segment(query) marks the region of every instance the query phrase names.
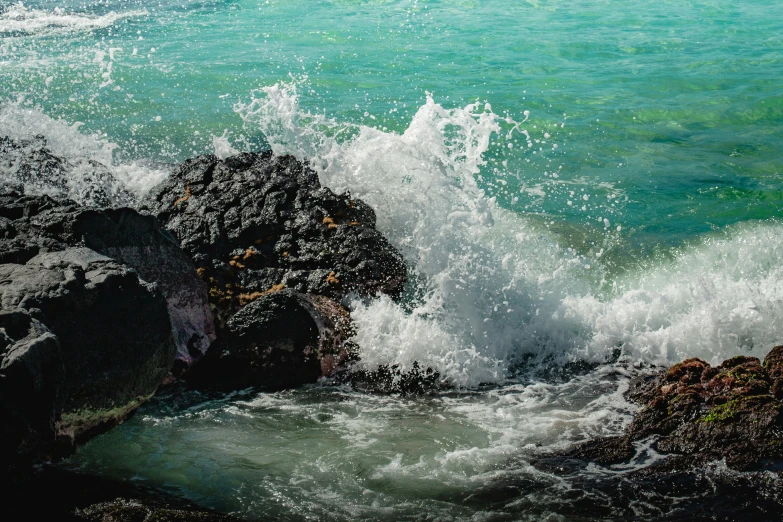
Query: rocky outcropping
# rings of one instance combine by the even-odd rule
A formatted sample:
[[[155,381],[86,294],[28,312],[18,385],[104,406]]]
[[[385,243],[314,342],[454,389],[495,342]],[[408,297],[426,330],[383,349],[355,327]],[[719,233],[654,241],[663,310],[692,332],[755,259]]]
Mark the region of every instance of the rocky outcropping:
[[[212,156],[201,156],[181,164],[166,181],[151,191],[140,204],[140,210],[155,215],[179,240],[182,247],[189,253],[210,290],[210,300],[221,327],[242,307],[266,294],[283,288],[338,299],[351,292],[367,296],[382,292],[392,295],[400,295],[406,279],[406,271],[401,256],[375,228],[375,214],[369,206],[347,195],[337,195],[327,188],[321,187],[315,172],[291,156],[275,156],[270,152],[240,154],[222,161]]]
[[[723,458],[728,466],[736,470],[779,469],[783,459],[783,346],[777,346],[766,356],[763,363],[754,357],[736,356],[714,368],[701,359],[688,359],[660,374],[635,381],[629,393],[630,398],[645,405],[637,414],[623,436],[595,440],[575,448],[568,456],[610,464],[628,461],[634,456],[634,442],[655,436],[654,449],[671,456],[655,469],[683,469]]]
[[[4,336],[10,349],[4,354],[0,369],[4,382],[3,407],[11,407],[21,399],[17,396],[31,389],[37,405],[18,406],[15,423],[30,426],[30,436],[48,438],[52,409],[49,404],[54,397],[54,432],[62,449],[68,450],[77,442],[122,421],[143,402],[152,396],[171,368],[176,351],[165,300],[156,286],[140,280],[136,272],[117,262],[86,248],[74,248],[63,251],[39,254],[23,265],[11,264],[0,265],[0,304],[5,312]],[[11,389],[7,388],[10,382],[18,383]]]
[[[46,196],[29,196],[7,188],[0,195],[0,263],[24,264],[41,252],[61,251],[74,246],[85,246],[132,268],[147,282],[158,283],[166,299],[178,349],[176,373],[183,370],[204,353],[215,336],[213,317],[207,299],[207,288],[197,275],[191,259],[179,248],[176,239],[163,229],[154,217],[142,215],[132,209],[87,209],[69,200],[56,200]]]
[[[349,340],[353,333],[348,312],[333,300],[312,294],[303,294],[290,290],[281,290],[260,297],[243,308],[230,319],[203,359],[186,377],[189,383],[201,387],[231,390],[254,386],[269,388],[284,388],[314,382],[323,376],[329,376],[355,355],[355,347]]]

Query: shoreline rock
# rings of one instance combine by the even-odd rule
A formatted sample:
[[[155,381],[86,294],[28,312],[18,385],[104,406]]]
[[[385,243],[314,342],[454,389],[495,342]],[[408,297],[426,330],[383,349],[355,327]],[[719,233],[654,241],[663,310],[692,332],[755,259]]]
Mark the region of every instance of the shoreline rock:
[[[46,196],[27,196],[13,190],[0,191],[0,263],[24,264],[39,253],[61,251],[71,247],[84,246],[126,265],[135,270],[146,282],[159,284],[166,299],[177,345],[178,373],[187,368],[204,353],[215,336],[214,322],[208,302],[206,286],[197,275],[190,259],[179,247],[177,240],[168,233],[153,216],[142,215],[130,208],[110,209],[84,208],[69,200],[58,201]]]
[[[32,138],[16,140],[0,135],[0,182],[21,192],[38,195],[46,195],[58,199],[78,200],[82,205],[102,208],[130,206],[135,204],[136,198],[112,173],[107,167],[96,161],[85,158],[74,160],[65,159],[54,155],[48,147],[46,138],[40,134]]]
[[[242,522],[239,518],[202,507],[161,490],[134,483],[70,471],[50,466],[45,466],[24,480],[0,485],[4,491],[3,515],[6,520],[45,520],[75,522],[185,521],[194,522]]]
[[[121,190],[109,168],[93,162],[76,163],[52,155],[42,137],[19,142],[0,137],[0,178],[11,182],[0,188],[0,410],[5,420],[0,436],[0,486],[21,496],[10,506],[26,517],[42,512],[64,520],[196,520],[230,522],[238,519],[193,508],[161,496],[132,494],[74,502],[71,480],[114,489],[106,479],[81,477],[58,469],[41,478],[40,465],[72,453],[77,445],[123,421],[164,384],[184,375],[189,384],[226,391],[247,387],[288,388],[331,376],[357,357],[349,312],[337,302],[351,293],[367,297],[383,293],[399,297],[406,282],[406,267],[398,251],[375,228],[375,212],[361,201],[320,186],[315,172],[291,156],[276,157],[270,152],[241,154],[222,161],[207,155],[184,162],[139,205],[145,215],[131,208],[108,208],[136,203],[134,196]],[[54,505],[37,506],[32,500],[41,486],[62,495]],[[431,371],[420,374],[429,381],[439,377]]]
[[[644,404],[622,436],[603,438],[581,444],[566,453],[566,457],[592,461],[605,465],[627,462],[634,456],[634,442],[654,436],[653,448],[669,457],[647,471],[681,470],[723,459],[730,468],[740,471],[778,469],[783,465],[783,346],[777,346],[771,350],[762,362],[755,357],[735,356],[714,368],[702,360],[694,358],[683,361],[658,374],[634,381],[628,395],[631,400]]]
[[[23,265],[10,264],[0,265],[0,304],[10,317],[18,317],[23,309],[31,318],[27,327],[40,336],[36,338],[38,351],[28,349],[22,356],[14,347],[3,355],[0,371],[5,381],[14,362],[21,356],[30,370],[23,385],[28,387],[40,380],[49,380],[53,370],[41,367],[38,372],[41,344],[46,340],[50,358],[55,358],[54,349],[48,341],[47,333],[56,338],[64,371],[62,384],[56,388],[56,418],[54,432],[58,447],[56,453],[69,453],[75,444],[122,421],[143,402],[151,397],[169,372],[176,351],[165,301],[156,286],[145,282],[132,270],[87,248],[72,248],[63,251],[38,254]],[[39,413],[34,407],[18,413],[35,418]],[[16,395],[22,390],[9,390],[3,397]],[[38,331],[38,323],[46,326],[48,332]],[[3,330],[7,336],[10,330],[7,325]]]

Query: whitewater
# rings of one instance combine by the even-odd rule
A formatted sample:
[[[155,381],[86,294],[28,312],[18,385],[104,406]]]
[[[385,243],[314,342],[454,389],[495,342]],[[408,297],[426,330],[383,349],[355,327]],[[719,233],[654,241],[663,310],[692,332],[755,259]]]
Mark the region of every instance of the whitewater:
[[[404,256],[410,281],[401,300],[348,298],[364,368],[432,366],[448,383],[443,394],[421,398],[366,394],[329,382],[273,394],[249,390],[221,397],[192,392],[156,398],[127,423],[85,445],[66,466],[159,487],[217,509],[263,520],[490,520],[653,519],[698,506],[698,494],[649,491],[644,501],[624,492],[626,474],[660,457],[642,444],[633,465],[555,473],[532,465],[538,456],[590,438],[620,434],[637,409],[622,396],[634,376],[696,356],[714,365],[738,353],[760,357],[783,342],[783,176],[781,169],[783,98],[777,80],[783,73],[783,11],[774,1],[751,6],[698,1],[633,8],[591,2],[499,2],[491,7],[468,1],[299,2],[249,1],[150,2],[109,0],[52,7],[43,2],[0,3],[0,136],[45,140],[50,151],[69,162],[68,196],[82,203],[91,160],[109,167],[122,187],[141,197],[164,178],[175,163],[198,154],[228,155],[266,148],[307,161],[327,188],[361,198],[376,210],[378,228]],[[18,183],[14,157],[0,159],[0,183]],[[709,483],[731,480],[732,473],[718,461],[703,473]],[[26,186],[30,193],[48,193],[49,186]],[[778,473],[764,472],[757,480],[776,481]]]

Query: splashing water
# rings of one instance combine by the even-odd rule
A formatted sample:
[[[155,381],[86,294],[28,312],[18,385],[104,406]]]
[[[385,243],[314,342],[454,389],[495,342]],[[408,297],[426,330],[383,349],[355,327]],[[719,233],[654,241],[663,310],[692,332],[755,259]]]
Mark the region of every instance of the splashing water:
[[[527,354],[537,359],[607,361],[619,350],[628,360],[667,365],[690,356],[701,356],[713,363],[742,352],[763,356],[781,337],[783,286],[777,260],[783,251],[782,227],[775,223],[739,226],[698,246],[682,249],[673,260],[641,267],[623,280],[615,280],[607,292],[595,283],[608,277],[599,257],[591,259],[559,246],[557,238],[537,220],[502,209],[474,181],[493,136],[499,134],[505,119],[476,104],[448,111],[429,96],[402,135],[364,126],[346,125],[300,110],[294,84],[278,84],[259,91],[250,103],[236,106],[245,123],[260,128],[276,153],[291,153],[312,163],[326,185],[362,198],[378,211],[378,226],[404,254],[420,289],[404,308],[384,298],[367,303],[355,301],[352,306],[366,365],[395,363],[408,368],[415,360],[436,367],[456,385],[474,386],[482,382],[496,382],[508,377],[509,364]],[[508,121],[512,131],[522,132],[516,122]]]

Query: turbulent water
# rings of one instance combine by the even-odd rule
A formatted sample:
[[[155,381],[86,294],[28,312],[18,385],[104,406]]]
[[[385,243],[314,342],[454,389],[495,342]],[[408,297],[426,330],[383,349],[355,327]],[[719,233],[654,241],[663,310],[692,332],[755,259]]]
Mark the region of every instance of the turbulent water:
[[[79,198],[84,166],[92,159],[110,167],[122,184],[140,196],[165,177],[172,164],[199,153],[229,154],[268,147],[310,161],[325,185],[360,197],[376,209],[379,229],[404,253],[412,281],[402,302],[385,299],[350,301],[364,366],[425,364],[439,369],[452,390],[430,399],[367,395],[326,383],[282,393],[245,392],[227,397],[193,394],[159,398],[123,426],[86,445],[70,462],[71,466],[167,488],[209,506],[250,517],[289,520],[486,520],[665,517],[697,512],[736,478],[718,462],[680,492],[653,487],[623,494],[624,477],[634,466],[555,473],[531,466],[538,455],[591,437],[619,433],[635,409],[621,397],[629,379],[641,369],[696,356],[713,363],[739,353],[762,356],[783,340],[783,130],[783,4],[772,0],[738,3],[725,0],[668,2],[409,0],[256,0],[68,0],[53,8],[50,2],[0,3],[0,135],[23,139],[43,134],[52,152],[71,162],[70,196]],[[776,472],[756,475],[758,483],[777,483]],[[637,464],[659,457],[642,446]],[[14,169],[6,169],[0,182],[16,182]],[[713,491],[709,501],[696,492]]]

